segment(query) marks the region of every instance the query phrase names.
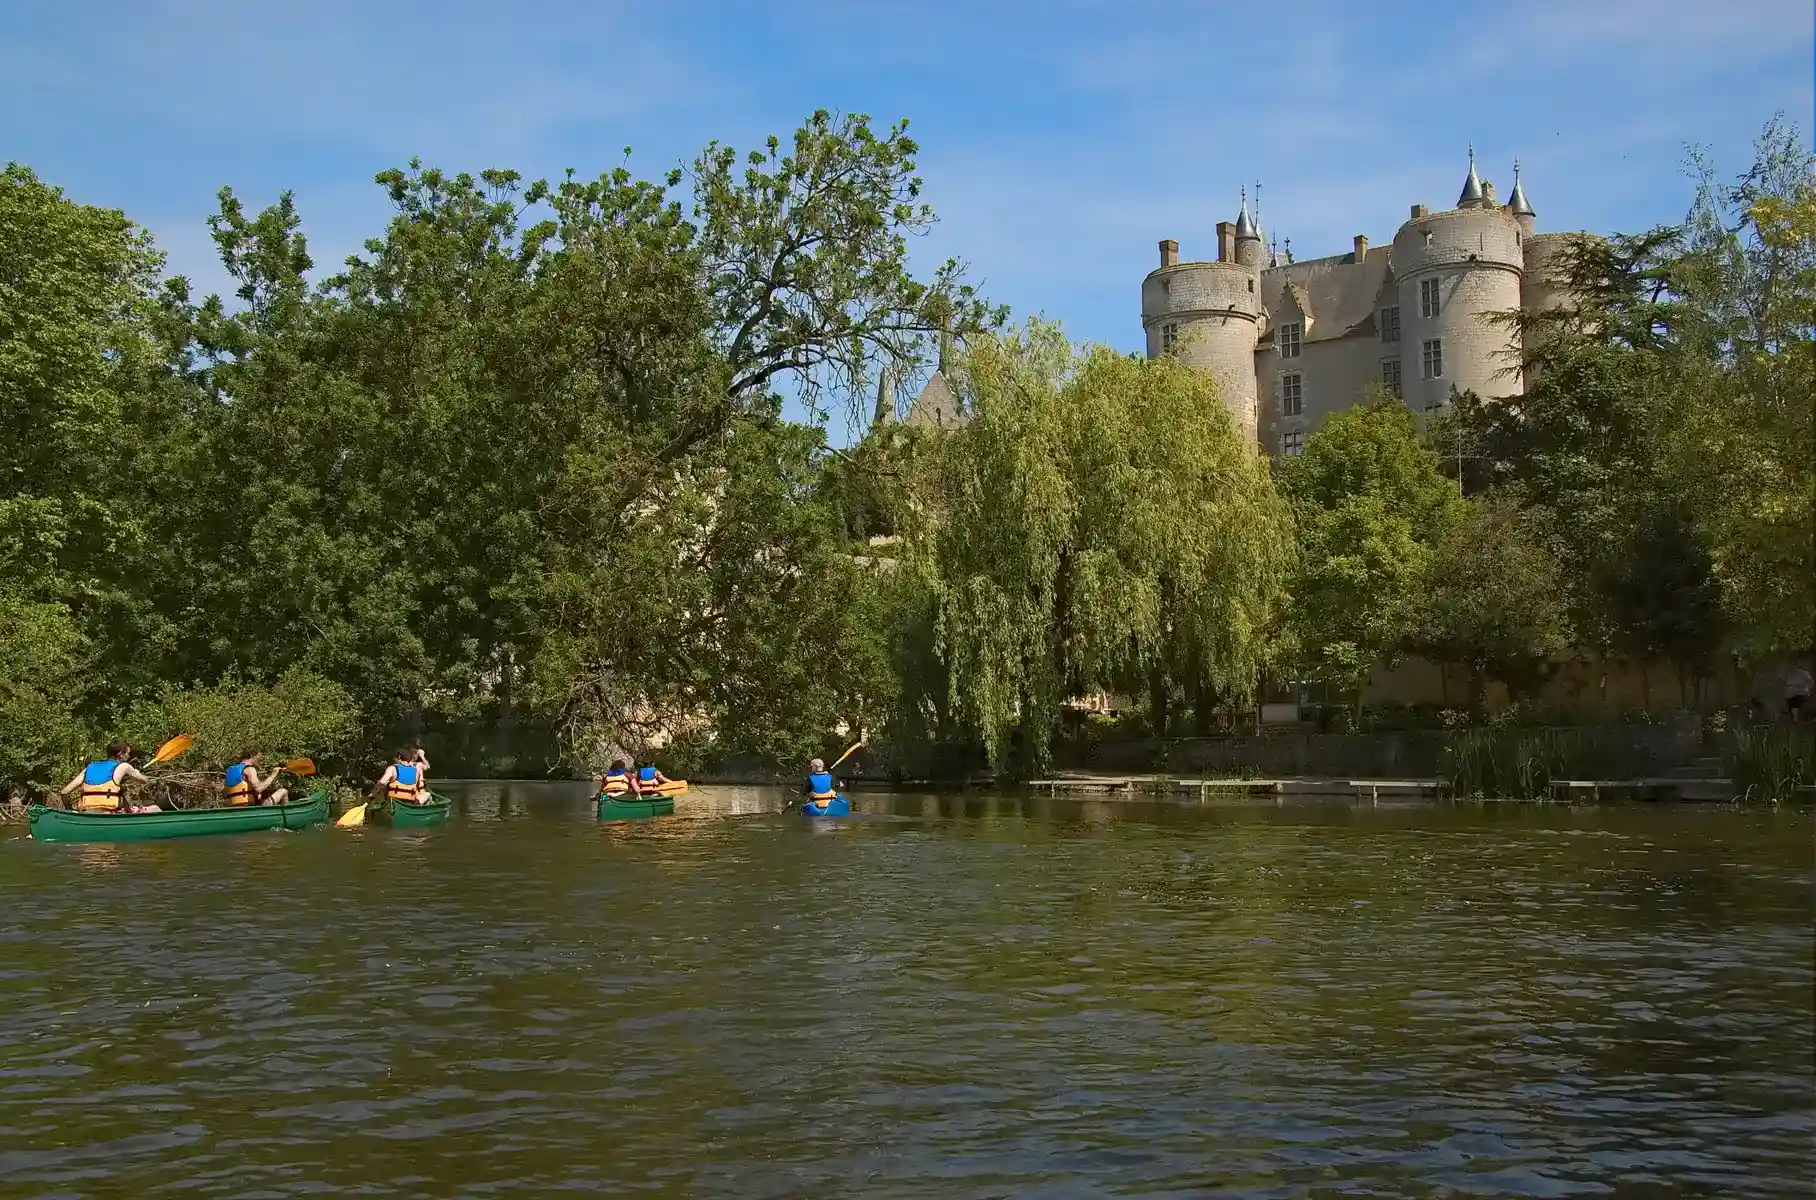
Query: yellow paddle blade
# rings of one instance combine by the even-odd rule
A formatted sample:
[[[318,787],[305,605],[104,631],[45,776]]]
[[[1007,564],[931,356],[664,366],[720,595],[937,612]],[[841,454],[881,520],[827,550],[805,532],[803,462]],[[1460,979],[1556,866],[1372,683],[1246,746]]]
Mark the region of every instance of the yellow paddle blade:
[[[689,788],[688,780],[669,780],[664,783],[656,785],[652,788],[642,789],[647,794],[652,794],[660,796],[675,796],[685,793]]]
[[[858,749],[865,744],[862,738],[844,751],[833,763],[828,769],[829,772],[835,769],[841,764],[853,753]]]
[[[181,734],[168,740],[160,746],[146,766],[148,767],[172,760],[186,752],[193,745],[194,739],[191,735]]]
[[[282,765],[282,770],[301,776],[309,776],[315,774],[316,766],[311,758],[301,757],[284,761]]]
[[[367,805],[363,804],[350,809],[339,818],[336,823],[338,827],[353,827],[363,825],[365,820]]]

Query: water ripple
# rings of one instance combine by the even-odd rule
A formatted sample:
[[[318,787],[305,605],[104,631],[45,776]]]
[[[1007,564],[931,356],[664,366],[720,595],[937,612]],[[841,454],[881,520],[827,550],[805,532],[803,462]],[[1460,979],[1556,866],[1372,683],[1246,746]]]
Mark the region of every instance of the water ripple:
[[[0,838],[0,1194],[51,1197],[425,1197],[622,1193],[727,1196],[1803,1196],[1816,1172],[1816,1097],[1812,1077],[1811,823],[1806,815],[1667,809],[1163,807],[989,797],[859,798],[867,818],[824,829],[761,812],[778,798],[741,791],[690,797],[677,821],[598,827],[573,787],[472,786],[448,829],[332,831],[146,846],[71,847]]]

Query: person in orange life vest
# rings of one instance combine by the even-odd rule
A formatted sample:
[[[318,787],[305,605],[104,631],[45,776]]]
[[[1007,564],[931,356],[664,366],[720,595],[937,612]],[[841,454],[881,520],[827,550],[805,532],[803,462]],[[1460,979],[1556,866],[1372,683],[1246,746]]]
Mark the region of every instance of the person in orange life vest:
[[[275,771],[268,777],[261,778],[256,768],[261,756],[259,751],[248,749],[225,771],[225,801],[229,808],[254,804],[283,804],[288,798],[288,790],[276,786],[277,775]]]
[[[600,782],[599,795],[606,797],[619,797],[632,793],[634,784],[629,775],[625,761],[621,759],[613,761]]]
[[[393,764],[387,768],[375,786],[374,791],[382,791],[390,801],[414,804],[423,802],[424,761],[415,747],[409,747],[399,751]]]
[[[809,765],[810,771],[806,791],[815,805],[823,810],[828,802],[837,798],[837,786],[831,774],[826,771],[824,761],[819,758],[813,758]]]
[[[661,785],[670,782],[654,765],[645,765],[637,768],[636,775],[633,781],[633,793],[640,796],[646,791],[656,793]]]
[[[123,786],[126,781],[149,782],[148,778],[127,761],[133,752],[131,746],[123,741],[114,741],[107,746],[107,758],[90,762],[59,791],[65,797],[80,788],[81,793],[74,810],[81,812],[111,812],[116,813],[159,812],[158,806],[152,805],[134,807],[126,803]]]

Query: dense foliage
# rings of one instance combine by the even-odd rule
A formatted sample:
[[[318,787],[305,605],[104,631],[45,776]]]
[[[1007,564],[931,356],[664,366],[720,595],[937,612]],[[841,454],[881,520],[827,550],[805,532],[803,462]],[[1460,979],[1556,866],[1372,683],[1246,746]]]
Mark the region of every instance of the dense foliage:
[[[680,769],[709,758],[782,766],[865,732],[905,771],[970,761],[1037,770],[1063,734],[1067,700],[1098,688],[1138,698],[1148,729],[1207,731],[1217,714],[1251,704],[1260,679],[1318,679],[1358,702],[1371,671],[1415,653],[1466,670],[1477,707],[1490,680],[1525,694],[1568,652],[1668,659],[1692,680],[1730,651],[1754,660],[1807,649],[1816,622],[1812,399],[1816,392],[1816,168],[1791,129],[1769,126],[1754,167],[1732,186],[1709,174],[1683,226],[1573,245],[1563,262],[1570,305],[1507,317],[1528,353],[1524,396],[1490,402],[1467,395],[1427,430],[1384,393],[1328,421],[1276,475],[1234,429],[1211,381],[1178,365],[1072,346],[1053,325],[1004,326],[948,262],[922,282],[907,269],[908,239],[930,224],[905,131],[818,113],[794,135],[744,155],[717,144],[662,180],[450,174],[416,163],[378,176],[396,215],[338,270],[318,274],[289,195],[254,213],[225,188],[210,229],[236,293],[198,298],[124,214],[80,205],[17,164],[0,174],[0,787],[58,782],[95,743],[120,733],[148,744],[187,725],[212,763],[250,744],[368,766],[397,739],[438,730],[448,744],[535,769],[660,748]],[[935,349],[967,423],[941,432],[898,424],[894,397],[931,364]],[[823,420],[840,414],[866,432],[849,450],[828,447]],[[820,420],[784,420],[785,394]]]

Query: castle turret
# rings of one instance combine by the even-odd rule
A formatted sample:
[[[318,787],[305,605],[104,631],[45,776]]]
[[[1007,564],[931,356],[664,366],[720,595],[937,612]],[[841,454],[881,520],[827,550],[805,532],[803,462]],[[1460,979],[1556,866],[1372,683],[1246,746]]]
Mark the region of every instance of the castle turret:
[[[1244,190],[1234,232],[1235,243],[1234,247],[1235,261],[1239,264],[1259,270],[1264,264],[1263,240],[1258,226],[1250,215]]]
[[[1519,221],[1507,208],[1489,207],[1472,156],[1468,178],[1457,209],[1435,213],[1414,205],[1412,218],[1401,227],[1394,240],[1393,265],[1399,291],[1403,337],[1403,395],[1414,411],[1434,409],[1446,401],[1452,387],[1492,398],[1522,392],[1518,352],[1509,329],[1493,315],[1521,307],[1525,254]]]
[[[1513,189],[1508,202],[1508,210],[1517,220],[1524,234],[1530,236],[1534,232],[1536,215],[1525,195],[1521,180],[1521,168],[1517,158],[1514,162],[1514,180]]]
[[[1261,311],[1259,282],[1261,238],[1244,203],[1235,226],[1223,221],[1218,227],[1218,260],[1213,262],[1179,262],[1177,243],[1170,239],[1160,242],[1160,266],[1145,279],[1142,288],[1142,317],[1149,358],[1171,353],[1186,365],[1210,374],[1238,429],[1252,445],[1257,441],[1257,387],[1254,357]],[[1252,259],[1244,262],[1245,249]]]
[[[1457,204],[1458,209],[1470,209],[1483,207],[1485,199],[1483,186],[1477,172],[1472,143],[1469,148],[1469,163],[1468,174]]]

